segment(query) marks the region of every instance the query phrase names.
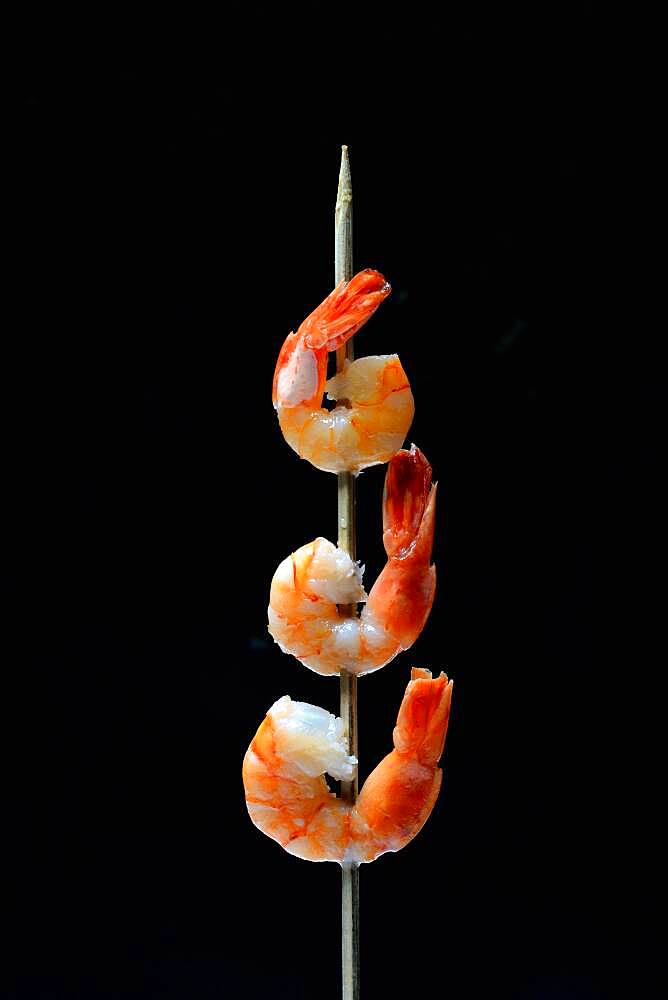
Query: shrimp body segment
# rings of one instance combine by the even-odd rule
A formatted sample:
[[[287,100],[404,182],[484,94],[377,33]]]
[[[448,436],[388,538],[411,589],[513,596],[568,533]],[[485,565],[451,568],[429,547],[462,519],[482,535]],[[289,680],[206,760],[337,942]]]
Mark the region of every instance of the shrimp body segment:
[[[343,345],[370,317],[390,291],[390,286],[379,272],[369,269],[358,273],[348,284],[341,282],[301,325],[296,333],[289,334],[279,354],[273,381],[273,401],[284,438],[298,454],[319,469],[336,473],[346,471],[357,473],[371,465],[387,462],[402,445],[412,421],[415,407],[409,383],[397,355],[364,357],[347,364],[344,370],[327,382],[327,354]],[[321,407],[325,391],[330,400],[340,402],[332,411]]]
[[[393,456],[386,474],[383,504],[384,542],[388,560],[367,598],[362,583],[363,568],[325,538],[317,538],[290,555],[279,565],[272,580],[268,613],[269,632],[282,650],[293,655],[309,668],[321,674],[337,674],[343,669],[356,674],[364,674],[381,668],[414,643],[421,632],[433,604],[436,581],[435,567],[431,564],[437,487],[431,484],[431,466],[420,450],[413,445],[410,450],[401,450]],[[366,602],[360,617],[339,616],[338,606],[361,603]]]
[[[394,748],[368,777],[354,806],[331,793],[324,775],[351,781],[356,759],[347,755],[343,721],[322,709],[283,697],[270,708],[244,757],[243,778],[248,811],[255,826],[295,856],[311,861],[370,862],[385,853],[398,851],[414,838],[430,815],[440,788],[443,771],[437,766],[444,747],[452,694],[452,683],[443,672],[434,680],[428,670],[414,668],[403,699],[393,735]]]

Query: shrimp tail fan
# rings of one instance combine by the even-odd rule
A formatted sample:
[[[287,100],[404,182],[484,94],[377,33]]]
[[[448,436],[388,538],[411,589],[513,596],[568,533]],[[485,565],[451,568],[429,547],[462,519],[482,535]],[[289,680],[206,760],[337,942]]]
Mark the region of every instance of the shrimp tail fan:
[[[420,449],[413,444],[409,450],[401,450],[394,455],[388,467],[385,480],[383,503],[383,540],[387,554],[399,559],[409,553],[419,535],[428,501],[431,495],[432,467]]]
[[[347,283],[341,282],[330,294],[304,321],[297,332],[308,347],[315,349],[326,348],[328,352],[336,350],[352,337],[371,316],[382,302],[391,293],[391,286],[380,272],[372,269],[367,269],[358,273]]]
[[[395,747],[399,753],[414,753],[418,760],[425,765],[434,766],[438,763],[444,749],[450,710],[452,691],[452,683],[443,672],[434,681],[429,670],[413,667],[410,682],[399,712],[393,736]]]

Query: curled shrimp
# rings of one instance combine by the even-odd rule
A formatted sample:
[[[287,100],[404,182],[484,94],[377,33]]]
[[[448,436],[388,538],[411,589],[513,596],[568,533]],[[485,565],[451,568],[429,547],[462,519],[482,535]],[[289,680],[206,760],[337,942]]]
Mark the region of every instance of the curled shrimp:
[[[364,357],[347,364],[344,370],[327,382],[327,354],[342,346],[369,318],[392,289],[379,272],[368,269],[357,274],[347,283],[341,282],[304,321],[296,332],[289,334],[279,354],[273,380],[273,401],[284,438],[299,455],[321,470],[337,473],[347,471],[358,473],[366,467],[385,462],[401,447],[412,422],[415,407],[409,383],[397,355]],[[321,406],[325,390],[330,400],[338,400],[338,404],[331,412]]]
[[[388,560],[367,598],[362,583],[363,568],[325,538],[320,537],[294,552],[279,565],[272,580],[268,613],[269,631],[282,650],[292,654],[306,666],[320,674],[337,674],[343,669],[356,674],[368,673],[382,667],[415,642],[425,624],[433,603],[436,579],[435,567],[430,564],[433,541],[436,497],[436,485],[431,485],[431,466],[421,451],[414,444],[410,450],[401,450],[394,455],[387,469],[383,501],[383,540]],[[366,602],[360,617],[339,616],[338,604],[349,605]]]
[[[248,810],[253,824],[295,856],[311,861],[370,862],[385,853],[398,851],[414,838],[430,815],[440,788],[443,773],[438,765],[444,747],[452,694],[452,683],[443,672],[434,680],[428,670],[414,668],[401,705],[393,735],[394,748],[367,778],[354,806],[332,794],[324,776],[351,781],[357,759],[348,756],[343,721],[321,708],[282,697],[270,709],[252,741],[243,761],[243,779]]]

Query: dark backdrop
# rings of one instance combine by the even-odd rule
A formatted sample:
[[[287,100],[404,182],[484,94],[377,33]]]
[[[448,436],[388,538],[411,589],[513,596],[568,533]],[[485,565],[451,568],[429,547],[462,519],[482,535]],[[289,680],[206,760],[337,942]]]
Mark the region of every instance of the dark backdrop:
[[[443,791],[426,828],[404,851],[362,868],[362,977],[366,996],[589,998],[613,995],[629,971],[620,858],[619,696],[593,633],[595,532],[616,530],[598,490],[618,475],[617,424],[601,417],[612,376],[601,312],[609,231],[604,88],[597,59],[600,20],[587,7],[554,26],[545,73],[546,46],[497,22],[478,25],[429,50],[386,29],[384,68],[351,79],[342,97],[324,82],[318,58],[228,63],[238,42],[228,30],[218,55],[154,43],[131,55],[28,61],[19,75],[18,177],[11,196],[20,220],[12,246],[20,311],[3,360],[6,543],[2,585],[9,654],[4,674],[8,821],[5,886],[10,915],[3,995],[11,998],[236,997],[334,998],[339,990],[339,869],[295,860],[255,830],[246,816],[240,774],[242,756],[266,709],[283,693],[336,710],[339,688],[281,653],[266,634],[270,575],[285,554],[317,535],[336,536],[335,479],[301,462],[282,440],[269,395],[279,345],[333,285],[332,220],[341,141],[350,145],[355,197],[355,266],[380,268],[394,292],[357,339],[358,354],[399,352],[418,405],[410,436],[431,459],[441,490],[435,553],[440,582],[433,613],[415,648],[360,684],[361,777],[389,750],[394,717],[412,664],[447,670],[456,682]],[[360,552],[370,584],[383,564],[380,519],[383,468],[360,478]],[[627,932],[652,940],[642,893]],[[446,62],[460,48],[457,74]]]

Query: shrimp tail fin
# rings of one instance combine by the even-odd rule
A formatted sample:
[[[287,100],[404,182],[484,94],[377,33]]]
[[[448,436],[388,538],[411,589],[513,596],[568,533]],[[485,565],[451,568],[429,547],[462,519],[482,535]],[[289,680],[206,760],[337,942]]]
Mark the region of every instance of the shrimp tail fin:
[[[431,487],[432,467],[420,449],[413,444],[409,450],[401,450],[394,455],[388,466],[385,481],[383,501],[383,539],[386,552],[390,557],[400,558],[407,555],[416,540],[421,539],[421,549],[427,549],[425,560],[429,561],[433,542],[435,503],[435,486]]]
[[[430,671],[419,668],[414,668],[401,705],[393,735],[395,749],[401,754],[414,754],[422,764],[433,767],[437,765],[443,751],[446,736],[452,696],[452,682],[443,671],[437,679],[432,679]]]
[[[364,325],[381,303],[391,293],[391,287],[380,272],[372,269],[367,269],[358,273],[347,283],[341,282],[319,306],[303,321],[297,333],[303,340],[306,346],[315,350],[325,348],[329,352],[338,349]]]
[[[343,345],[368,320],[392,289],[379,271],[368,269],[358,273],[347,283],[341,282],[330,294],[302,323],[296,333],[290,333],[282,346],[275,368],[272,390],[273,407],[320,406],[325,386],[327,366],[327,354]]]

